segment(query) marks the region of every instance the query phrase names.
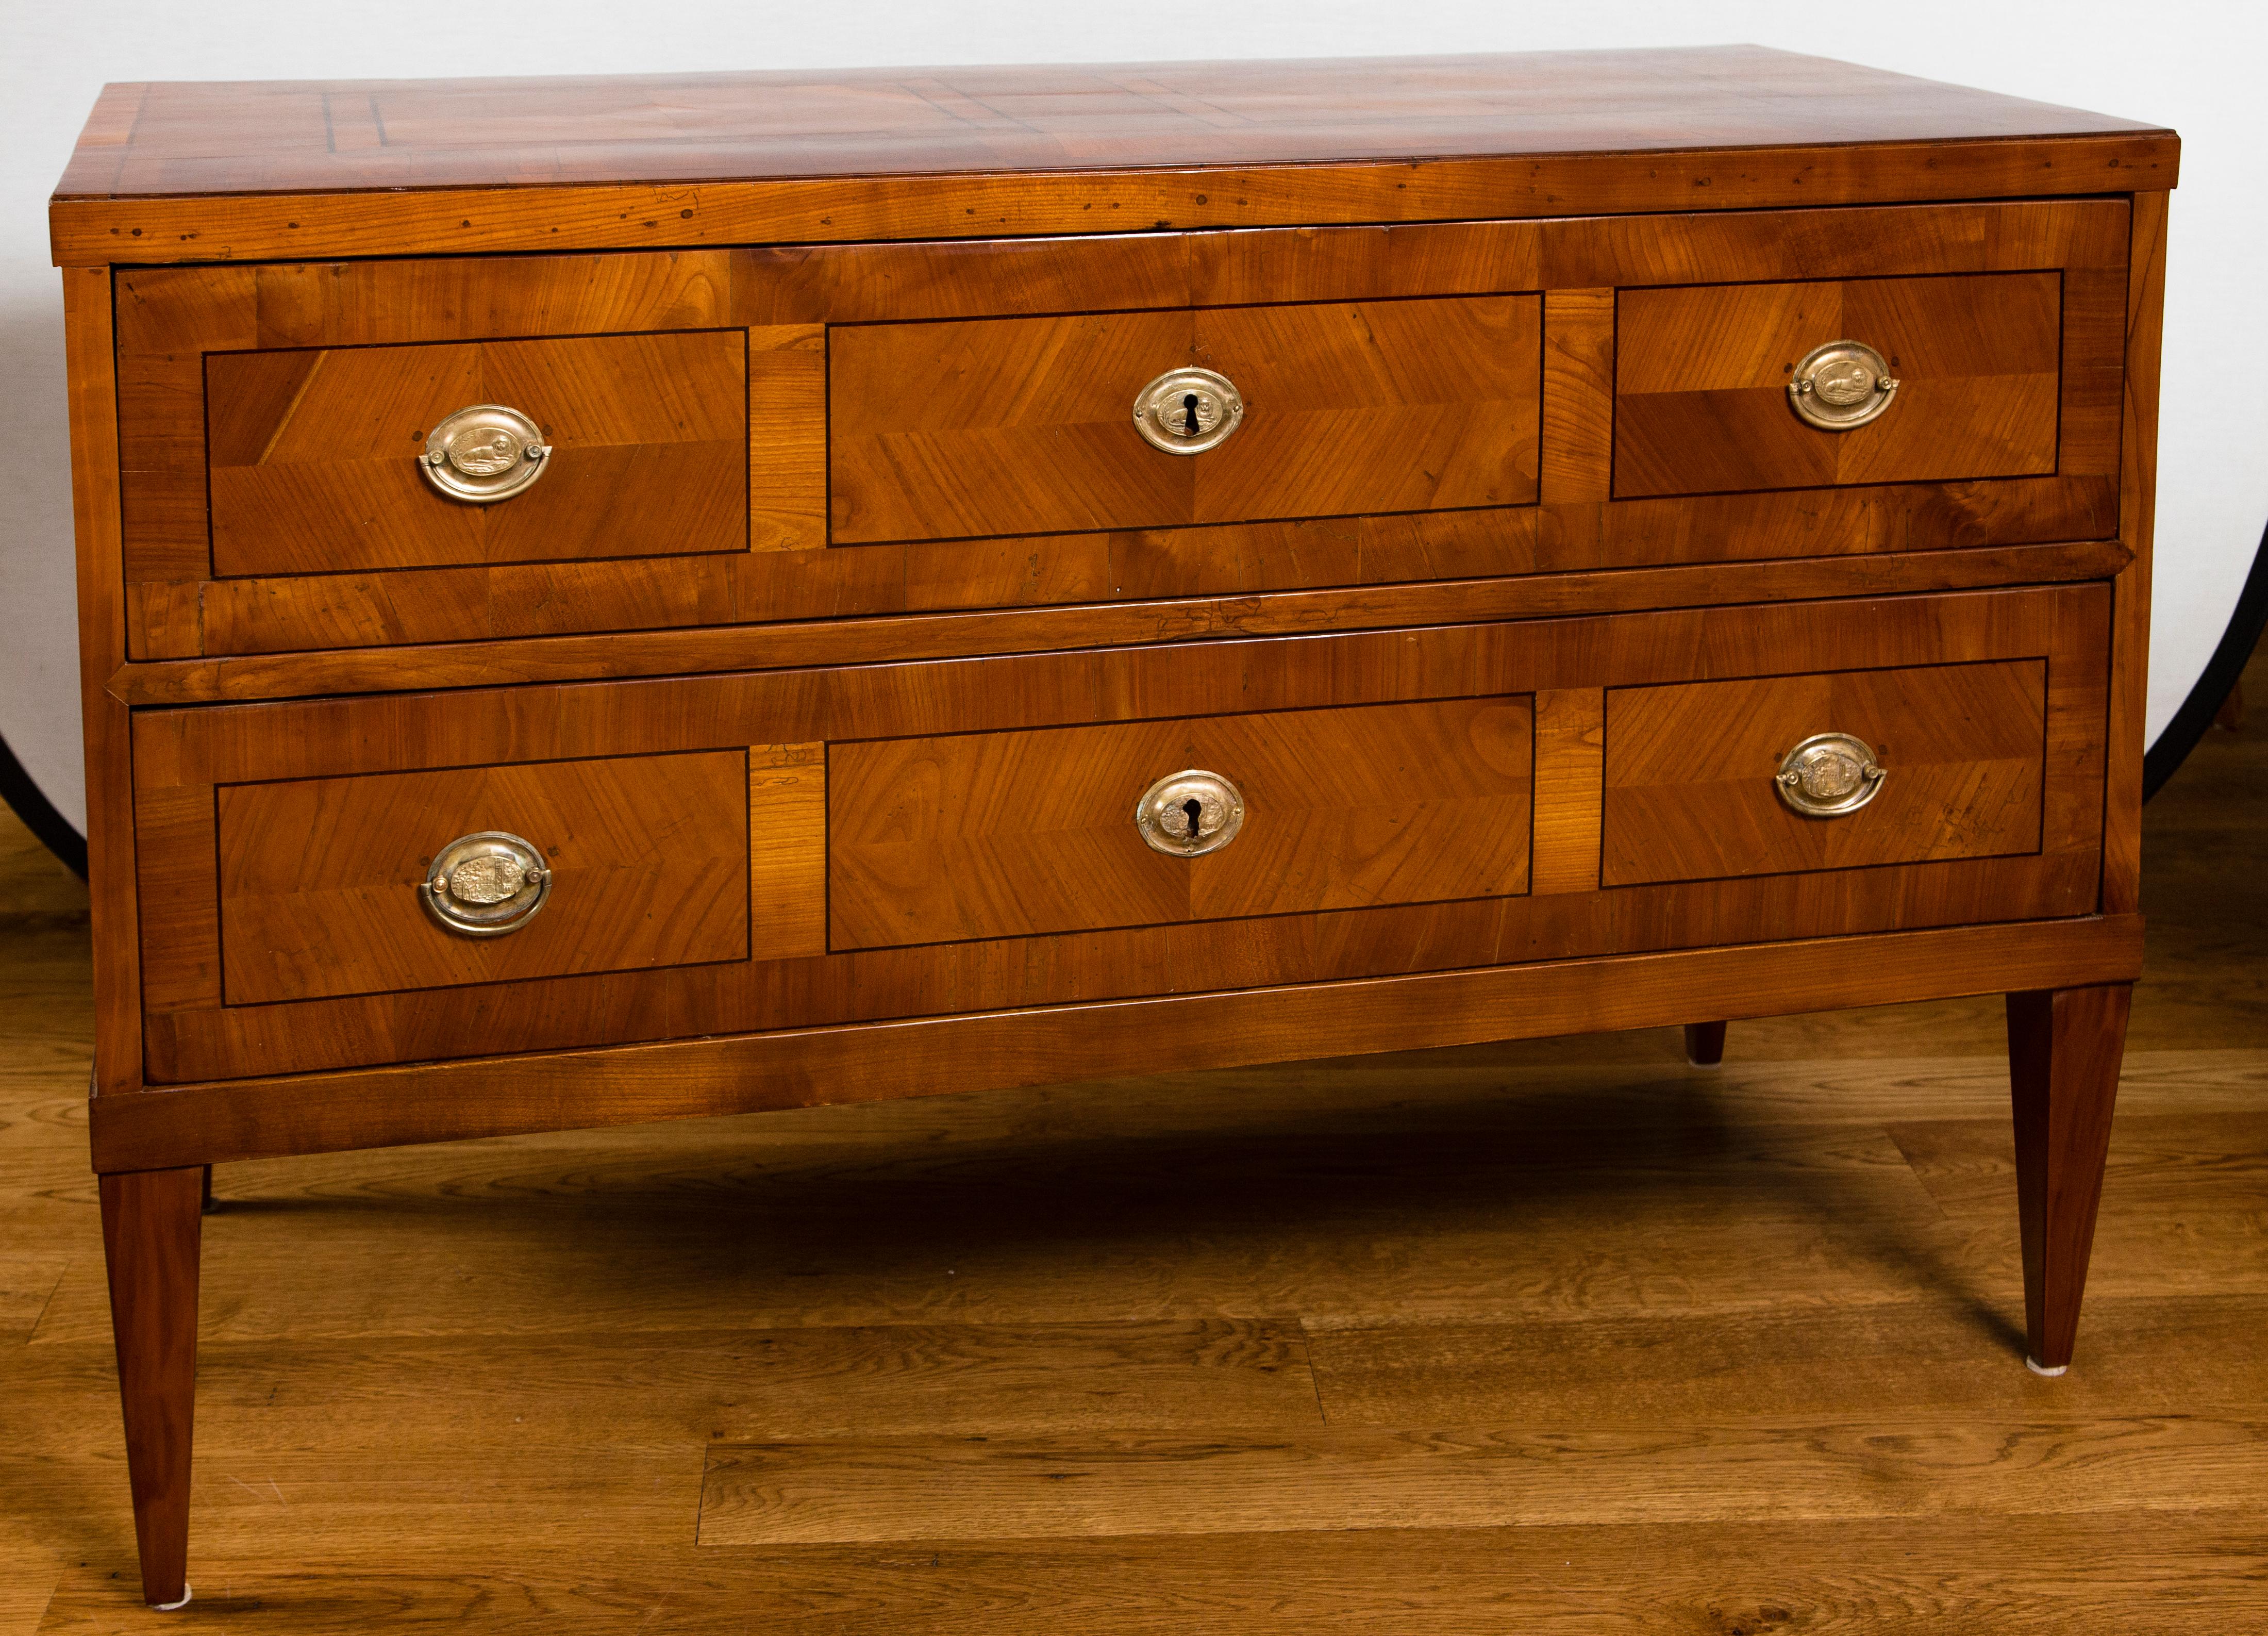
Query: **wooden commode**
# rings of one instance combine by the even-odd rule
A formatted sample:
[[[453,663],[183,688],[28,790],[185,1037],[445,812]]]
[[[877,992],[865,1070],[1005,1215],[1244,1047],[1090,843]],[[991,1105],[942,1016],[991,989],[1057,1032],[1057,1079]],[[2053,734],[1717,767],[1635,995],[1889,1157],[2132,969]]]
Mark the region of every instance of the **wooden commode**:
[[[99,1033],[92,1108],[145,1595],[185,1595],[201,1182],[217,1161],[1680,1022],[1707,1060],[1728,1018],[2007,992],[2030,1360],[2051,1374],[2070,1361],[2141,929],[2136,895],[2160,312],[2173,134],[2134,123],[1746,48],[1532,56],[545,80],[113,85],[97,106],[51,210],[68,309]]]

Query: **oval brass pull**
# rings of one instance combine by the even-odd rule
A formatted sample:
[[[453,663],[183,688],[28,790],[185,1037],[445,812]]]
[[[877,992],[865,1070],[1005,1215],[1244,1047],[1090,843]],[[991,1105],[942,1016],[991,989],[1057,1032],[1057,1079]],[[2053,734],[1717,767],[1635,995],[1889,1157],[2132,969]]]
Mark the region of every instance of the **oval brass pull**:
[[[1193,455],[1218,446],[1239,428],[1246,409],[1239,390],[1226,377],[1209,370],[1189,367],[1167,372],[1151,381],[1138,393],[1132,413],[1139,434],[1153,446],[1172,454]]]
[[[1834,817],[1855,811],[1873,800],[1888,777],[1870,746],[1851,734],[1830,732],[1808,737],[1784,755],[1773,780],[1781,800],[1797,814],[1811,817]]]
[[[460,409],[440,422],[429,435],[418,467],[432,487],[447,497],[477,505],[506,499],[531,486],[545,469],[551,449],[543,443],[541,430],[529,416],[504,405],[483,404]]]
[[[1829,431],[1848,431],[1873,421],[1886,410],[1901,383],[1890,376],[1887,361],[1876,349],[1854,340],[1838,340],[1812,350],[1798,365],[1786,390],[1796,414],[1808,424]]]
[[[1172,856],[1192,858],[1220,850],[1237,836],[1245,817],[1245,804],[1240,790],[1225,777],[1201,770],[1186,770],[1159,779],[1147,789],[1137,803],[1134,820],[1143,838],[1153,850]]]
[[[439,851],[417,891],[427,913],[445,929],[465,936],[489,937],[516,931],[531,920],[548,899],[553,876],[541,851],[525,838],[504,832],[479,832],[459,838]]]

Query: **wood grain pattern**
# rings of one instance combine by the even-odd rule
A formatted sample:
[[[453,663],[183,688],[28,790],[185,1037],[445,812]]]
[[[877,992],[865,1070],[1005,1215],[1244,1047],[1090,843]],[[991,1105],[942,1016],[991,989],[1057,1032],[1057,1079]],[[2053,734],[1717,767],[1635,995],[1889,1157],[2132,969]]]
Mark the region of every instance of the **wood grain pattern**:
[[[135,819],[129,708],[106,690],[107,680],[126,661],[128,611],[122,571],[120,414],[109,275],[99,269],[67,271],[63,276],[78,622],[79,690],[86,755],[90,910],[99,1008],[93,1071],[96,1094],[138,1087],[142,1060],[140,920],[134,884]]]
[[[827,851],[828,770],[825,743],[752,745],[747,751],[749,920],[752,958],[778,958],[823,954],[827,947]]]
[[[1560,289],[1545,292],[1543,461],[1539,498],[1551,504],[1595,504],[1611,498],[1616,340],[1616,292],[1610,289]]]
[[[2242,1502],[2243,1464],[2268,1451],[2268,1426],[2169,1418],[2107,1448],[2075,1449],[2065,1428],[1963,1422],[1910,1429],[1899,1441],[1932,1475],[1885,1491],[1876,1426],[1755,1427],[1666,1442],[1656,1430],[1306,1426],[1250,1440],[1135,1432],[1033,1437],[849,1439],[711,1447],[703,1475],[698,1537],[706,1545],[767,1546],[902,1541],[1472,1528],[1506,1524],[1752,1522],[1965,1512],[2144,1508],[2162,1502],[2164,1473],[2196,1465],[2228,1473],[2228,1487],[2203,1500],[2214,1510]],[[1779,1474],[1771,1484],[1738,1483],[1728,1474],[1767,1465]]]
[[[208,785],[170,785],[137,791],[134,808],[136,862],[132,885],[148,931],[143,949],[141,1007],[152,1013],[223,1004],[221,905],[214,862],[218,853],[217,791]],[[297,851],[298,836],[287,837],[286,859]],[[279,872],[289,879],[289,865]]]
[[[771,452],[750,443],[746,333],[723,330],[552,340],[225,354],[205,359],[213,569],[217,577],[319,573],[468,564],[747,550],[750,470]],[[418,468],[428,430],[455,410],[487,402],[510,406],[534,419],[553,451],[541,476],[524,492],[492,505],[468,505],[434,492]]]
[[[227,1004],[251,1006],[322,997],[744,959],[750,954],[749,771],[745,753],[711,752],[232,785],[217,790],[218,938]],[[453,935],[428,917],[418,895],[437,851],[459,836],[491,829],[523,836],[535,844],[552,869],[552,887],[541,911],[505,936],[475,939]]]
[[[1842,871],[1830,887],[1800,875],[1277,914],[1207,938],[1202,962],[1182,958],[1186,929],[1167,925],[728,962],[698,969],[554,977],[397,999],[372,995],[151,1013],[145,1058],[157,1083],[454,1056],[473,1049],[538,1050],[718,1032],[1272,984],[1744,940],[2091,912],[2098,892],[2108,592],[2100,586],[1831,605],[1796,604],[998,658],[968,661],[424,694],[140,714],[136,773],[147,789],[417,772],[453,760],[455,744],[509,744],[530,760],[656,755],[776,744],[995,733],[1214,715],[1490,697],[1551,689],[1710,682],[1808,659],[1875,668],[2048,658],[2048,776],[2037,854]]]
[[[2146,689],[2169,196],[2157,191],[2135,195],[2125,320],[2125,354],[2120,535],[2134,559],[2118,573],[2114,587],[2113,684],[2110,728],[2112,772],[2105,814],[2103,902],[2123,912],[2139,908],[2141,862],[2141,768],[2146,744]]]
[[[1424,153],[1515,154],[1684,149],[1700,127],[1727,148],[2082,134],[2167,134],[2159,127],[1755,47],[1472,55],[402,81],[161,83],[141,85],[134,110],[99,122],[57,190],[62,198],[350,188],[812,176],[1396,159]]]
[[[2117,531],[2118,421],[2128,209],[2123,199],[1815,211],[1091,237],[950,245],[834,245],[733,251],[132,269],[118,279],[129,582],[136,590],[135,654],[143,659],[318,649],[345,643],[417,644],[975,607],[1032,606],[1669,564],[2111,538]],[[1006,537],[974,543],[870,545],[854,552],[761,549],[818,542],[812,422],[814,326],[1049,313],[1101,305],[1149,314],[1189,307],[1440,299],[1512,289],[1595,289],[1771,278],[1988,272],[2063,268],[2065,326],[2060,473],[1985,483],[1892,485],[1833,496],[1786,493],[1400,513],[1315,522],[1233,524]],[[756,424],[781,439],[777,467],[752,463],[755,550],[689,558],[512,564],[210,581],[200,354],[255,349],[484,342],[574,331],[674,330],[750,324]]]
[[[1534,717],[1528,699],[1484,698],[936,738],[881,740],[836,747],[829,760],[828,897],[832,947],[850,949],[1500,896],[1527,890]],[[1167,856],[1146,845],[1131,819],[1137,800],[1156,779],[1189,767],[1226,777],[1245,798],[1244,827],[1226,848],[1197,859]],[[1192,963],[1207,961],[1208,940],[1184,940]]]
[[[177,1604],[184,1599],[189,1519],[202,1187],[202,1170],[194,1167],[102,1175],[99,1184],[102,1225],[144,1600],[152,1605]]]
[[[826,544],[827,426],[827,331],[822,325],[756,326],[747,332],[747,450],[749,549],[761,551],[811,549]]]
[[[2007,1006],[2029,1359],[2045,1368],[2062,1368],[2071,1362],[2111,1133],[2112,1116],[2131,1006],[2131,984],[2011,992]]]
[[[1605,742],[1605,693],[1603,689],[1550,689],[1535,696],[1535,792],[1532,890],[1539,896],[1570,892],[1592,892],[1600,888],[1603,754]]]
[[[115,282],[128,581],[202,581],[212,574],[203,400],[206,354],[555,338],[561,335],[711,330],[733,321],[725,313],[728,280],[723,258],[660,254],[629,256],[549,255],[503,263],[399,261],[377,281],[333,264],[121,270]]]
[[[49,207],[57,262],[482,252],[576,245],[670,245],[1094,231],[1099,220],[1185,227],[1328,222],[1632,211],[2030,195],[2049,170],[2063,192],[2173,186],[2179,147],[2169,131],[1749,47],[1669,52],[1072,69],[886,70],[865,76],[671,76],[667,80],[461,81],[450,93],[413,84],[146,85],[127,140],[117,140],[117,111],[99,121]],[[1074,187],[1042,173],[1075,168]]]
[[[2054,477],[1972,484],[1831,490],[1151,530],[629,562],[539,564],[297,578],[264,578],[194,586],[206,652],[217,655],[299,652],[350,644],[411,645],[964,608],[1083,606],[1122,600],[1256,595],[1309,586],[1355,588],[1631,566],[1967,549],[1984,542],[2088,542],[2117,534],[2117,486],[2102,478]],[[1550,597],[1550,586],[1531,586],[1513,596]],[[1912,588],[1933,588],[1923,566]]]
[[[108,680],[113,697],[136,707],[398,690],[946,658],[1234,636],[1287,635],[1374,626],[1937,592],[1991,586],[2063,584],[2111,578],[2128,559],[2116,541],[1867,554],[1834,558],[1572,573],[1255,595],[1224,595],[1076,608],[1031,608],[416,646],[234,657],[124,666]],[[1863,507],[1850,520],[1865,526]]]
[[[2031,852],[2042,845],[2047,691],[2045,660],[1776,677],[1661,688],[1609,689],[1606,714],[1602,881],[1609,886]],[[1774,780],[1784,756],[1804,739],[1828,731],[1852,733],[1872,748],[1887,772],[1878,795],[1857,811],[1826,819],[1798,814],[1779,800]]]
[[[1623,291],[1617,301],[1614,490],[1618,497],[1745,490],[2043,475],[2056,470],[2062,321],[2059,277],[2051,272]],[[1900,384],[1891,402],[1874,421],[1846,431],[1825,431],[1793,414],[1786,394],[1799,361],[1817,346],[1849,337],[1881,351]]]
[[[1540,299],[1496,296],[1352,305],[1316,305],[848,328],[830,345],[830,514],[836,543],[1219,523],[1302,516],[1503,506],[1535,499],[1538,452]],[[1163,372],[1189,365],[1216,370],[1233,380],[1248,405],[1242,426],[1215,450],[1181,457],[1152,448],[1134,430],[1130,411],[1143,387]]]
[[[2051,171],[2060,192],[2117,195],[2176,185],[2179,144],[2168,135],[1778,149],[1766,154],[1710,148],[1663,151],[1636,170],[1617,154],[1572,155],[1535,161],[1436,158],[1285,170],[1205,166],[1176,172],[1088,170],[1068,195],[1048,178],[1011,174],[719,184],[692,190],[680,184],[469,189],[396,195],[352,194],[154,197],[129,202],[54,200],[49,207],[51,254],[58,266],[104,266],[124,255],[142,262],[399,254],[541,253],[564,238],[593,248],[654,249],[828,240],[837,236],[905,241],[1095,232],[1098,220],[1174,230],[1248,230],[1306,223],[1453,222],[1498,216],[1712,210],[1749,210],[1905,201],[1955,202],[2032,197]]]
[[[1579,1032],[1672,1026],[1698,1009],[1730,1019],[2033,988],[2050,981],[2130,982],[2142,964],[2139,917],[2090,917],[2062,922],[1958,927],[1889,935],[1701,948],[1276,989],[913,1020],[858,1028],[777,1031],[617,1049],[421,1064],[355,1075],[360,1095],[337,1096],[335,1076],[290,1077],[151,1090],[97,1099],[89,1109],[95,1165],[101,1170],[297,1153],[968,1091],[977,1063],[993,1088],[1164,1071],[1310,1059]]]

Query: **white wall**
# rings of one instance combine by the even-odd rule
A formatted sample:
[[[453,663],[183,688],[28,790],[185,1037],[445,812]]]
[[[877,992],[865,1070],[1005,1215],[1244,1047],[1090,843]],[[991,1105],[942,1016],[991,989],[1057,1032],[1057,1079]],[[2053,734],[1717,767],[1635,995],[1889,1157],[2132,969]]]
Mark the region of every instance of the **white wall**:
[[[73,594],[58,276],[48,264],[44,202],[100,84],[121,79],[394,77],[1425,53],[1752,41],[2174,125],[2185,137],[2182,186],[2173,205],[2151,707],[2154,734],[2186,694],[2219,637],[2268,514],[2268,400],[2249,372],[2268,351],[2268,306],[2254,294],[2268,251],[2260,178],[2268,147],[2259,67],[2268,22],[2254,0],[1248,0],[1167,6],[1027,0],[959,6],[909,0],[826,0],[796,5],[684,0],[666,7],[585,0],[472,9],[339,0],[314,5],[264,0],[0,0],[0,732],[67,817],[84,813],[71,630]]]

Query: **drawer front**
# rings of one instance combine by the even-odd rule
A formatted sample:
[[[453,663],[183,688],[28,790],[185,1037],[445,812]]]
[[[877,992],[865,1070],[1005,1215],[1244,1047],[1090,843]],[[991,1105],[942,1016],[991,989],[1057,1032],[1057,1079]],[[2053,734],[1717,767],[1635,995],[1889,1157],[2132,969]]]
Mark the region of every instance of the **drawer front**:
[[[1622,291],[1617,299],[1614,492],[1617,497],[2039,475],[2056,470],[2062,334],[2060,275],[2037,272]],[[1819,426],[1795,412],[1788,387],[1816,350],[1844,341],[1857,341],[1877,353],[1896,383],[1871,419],[1845,426]],[[1863,396],[1848,409],[1860,414],[1874,405]]]
[[[319,574],[349,571],[736,551],[747,546],[747,334],[711,332],[218,354],[205,360],[212,565],[216,576]],[[512,409],[535,425],[550,451],[534,483],[503,499],[474,503],[446,493],[425,475],[428,434],[460,409],[491,404]]]
[[[1618,886],[2037,852],[2041,844],[2046,727],[2046,661],[2031,660],[1609,689],[1606,703],[1602,883]],[[1841,812],[1802,811],[1782,795],[1781,768],[1795,747],[1824,734],[1843,734],[1866,747],[1882,776],[1864,803]]]
[[[741,750],[289,780],[217,788],[217,926],[225,1003],[239,1006],[744,959],[749,954],[747,757]],[[468,936],[427,911],[428,876],[451,842],[496,832],[531,843],[551,875],[536,910],[503,932]],[[535,903],[536,886],[513,895]]]
[[[830,520],[837,544],[1229,523],[1369,512],[1404,512],[1525,505],[1537,497],[1542,299],[1532,295],[850,327],[829,338]],[[1195,455],[1160,450],[1139,434],[1132,411],[1145,386],[1169,372],[1196,366],[1226,377],[1242,400],[1243,418],[1220,444]]]
[[[1049,730],[893,740],[833,747],[828,765],[828,903],[831,947],[849,949],[1505,895],[1527,889],[1533,751],[1533,711],[1527,699],[1491,697]],[[1159,851],[1143,837],[1133,817],[1140,797],[1161,778],[1191,769],[1226,777],[1242,802],[1241,827],[1221,850],[1190,858]]]
[[[123,269],[114,284],[128,651],[144,660],[1141,601],[2105,540],[2117,537],[2130,207],[2112,199],[898,244]],[[535,485],[494,506],[462,505],[425,490],[414,458],[440,414],[522,394],[558,451]],[[1229,377],[1248,407],[1228,439],[1197,454],[1166,453],[1137,435],[1132,403],[1146,382],[1185,365]],[[1900,387],[1879,418],[1839,432],[1805,423],[1785,389],[1810,348],[1845,339],[1881,349]]]
[[[136,711],[132,742],[146,1071],[152,1084],[1292,984],[1601,954],[2092,913],[2100,897],[2110,590],[2088,586],[1717,608],[794,671]],[[461,836],[500,829],[532,841],[555,866],[551,896],[519,932],[473,940],[431,925],[416,895],[437,852]],[[1866,740],[1888,775],[1869,805],[1832,819],[1782,814],[1771,778],[1794,743],[1837,731]],[[1163,775],[1213,772],[1242,795],[1242,827],[1211,851],[1154,851],[1136,826],[1136,803]]]

